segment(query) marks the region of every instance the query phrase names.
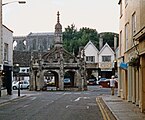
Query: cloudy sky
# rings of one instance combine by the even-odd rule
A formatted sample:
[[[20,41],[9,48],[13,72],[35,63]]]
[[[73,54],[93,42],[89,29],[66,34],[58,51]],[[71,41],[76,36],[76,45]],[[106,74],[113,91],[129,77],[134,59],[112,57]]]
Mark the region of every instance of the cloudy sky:
[[[22,5],[15,3],[8,4],[2,7],[3,13],[2,11],[3,17],[3,24],[5,25],[13,31],[13,35],[17,36],[30,34],[28,33],[33,32],[54,32],[54,27],[56,23],[57,15],[56,17],[57,11],[60,11],[60,21],[62,25],[64,30],[68,25],[75,24],[76,28],[78,29],[82,27],[87,27],[95,29],[100,33],[101,32],[117,32],[118,34],[119,24],[119,8],[118,1],[120,0],[26,0],[27,3]],[[9,2],[14,0],[3,0],[3,3]]]

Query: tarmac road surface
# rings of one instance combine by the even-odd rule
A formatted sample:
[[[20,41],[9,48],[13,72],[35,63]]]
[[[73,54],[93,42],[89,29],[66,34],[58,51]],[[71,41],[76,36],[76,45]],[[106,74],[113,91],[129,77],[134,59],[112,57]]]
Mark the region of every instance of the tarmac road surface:
[[[99,106],[100,106],[96,101],[96,97],[97,97],[103,94],[107,94],[111,92],[110,91],[102,89],[97,86],[90,86],[89,91],[77,92],[63,92],[65,91],[60,92],[54,91],[56,92],[32,92],[34,93],[20,99],[16,99],[7,103],[3,104],[0,105],[0,120],[103,120],[103,116]]]

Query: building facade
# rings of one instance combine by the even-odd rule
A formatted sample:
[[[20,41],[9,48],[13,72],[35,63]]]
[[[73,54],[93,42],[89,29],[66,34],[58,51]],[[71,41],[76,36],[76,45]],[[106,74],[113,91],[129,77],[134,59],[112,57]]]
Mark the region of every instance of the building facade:
[[[12,93],[12,88],[11,90],[12,82],[12,74],[13,58],[13,31],[10,30],[10,29],[3,25],[2,27],[2,31],[3,47],[3,51],[2,56],[3,60],[2,58],[3,61],[1,65],[2,74],[0,75],[2,75],[1,78],[1,82],[2,96],[3,94],[3,90],[7,89],[7,93],[5,93],[11,95]]]
[[[99,52],[98,55],[99,56],[98,59],[99,57],[98,61],[99,65],[99,69],[100,69],[98,74],[100,74],[98,75],[104,78],[111,78],[112,75],[115,75],[114,67],[115,53],[110,47],[107,43],[106,43]]]
[[[86,65],[87,75],[87,79],[94,77],[97,79],[98,77],[98,55],[99,51],[91,41],[89,41],[84,48],[85,57]]]
[[[13,37],[14,47],[14,51],[37,51],[46,52],[51,48],[54,46],[54,34],[53,32],[39,33],[31,33],[33,32],[30,33],[26,36],[15,36]]]
[[[94,77],[97,79],[100,77],[111,78],[112,75],[114,75],[118,76],[118,74],[115,67],[116,59],[117,56],[118,58],[118,51],[117,49],[119,48],[114,47],[115,51],[106,43],[107,44],[103,45],[103,40],[101,36],[100,43],[100,50],[97,49],[94,44],[90,41],[88,42],[84,48],[85,55],[86,67],[87,73],[87,77],[88,79],[93,76]],[[116,43],[116,36],[114,36],[114,40],[115,42]],[[115,46],[117,45],[115,44]]]
[[[20,70],[19,74],[20,80],[29,80],[29,71],[31,56],[31,54],[35,54],[35,56],[38,56],[38,53],[45,53],[49,51],[54,45],[54,33],[49,32],[41,33],[32,33],[32,32],[27,35],[25,36],[14,36],[13,39],[13,43],[14,47],[13,54],[14,58],[13,56],[14,65],[19,64]],[[13,79],[17,81],[19,79],[16,74],[14,74],[14,78]]]
[[[118,68],[119,74],[119,81],[118,96],[122,96],[120,97],[135,104],[141,108],[141,112],[145,112],[145,91],[144,93],[145,85],[144,87],[145,79],[144,75],[145,71],[145,51],[144,47],[145,43],[144,41],[145,35],[145,13],[145,1],[143,0],[119,0],[120,10],[120,24],[119,31],[120,29],[119,42],[119,60],[118,58],[119,66],[119,70]]]

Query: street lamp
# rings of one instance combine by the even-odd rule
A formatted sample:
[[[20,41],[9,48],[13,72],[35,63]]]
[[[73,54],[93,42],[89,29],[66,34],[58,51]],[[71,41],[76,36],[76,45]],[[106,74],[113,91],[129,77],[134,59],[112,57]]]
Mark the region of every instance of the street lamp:
[[[27,2],[25,1],[10,1],[12,2],[3,3],[2,6],[12,3],[16,2],[20,4],[25,4]]]

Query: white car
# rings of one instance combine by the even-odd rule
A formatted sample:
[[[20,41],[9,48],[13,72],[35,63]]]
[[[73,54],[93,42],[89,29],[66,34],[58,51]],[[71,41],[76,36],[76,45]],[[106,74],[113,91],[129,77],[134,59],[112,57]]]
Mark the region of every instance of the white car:
[[[20,89],[28,89],[30,84],[29,85],[29,81],[20,81]],[[14,91],[15,90],[19,88],[19,81],[15,81],[12,83],[12,87]]]

